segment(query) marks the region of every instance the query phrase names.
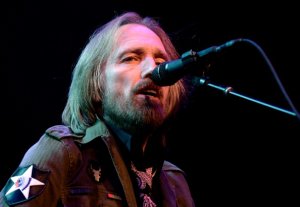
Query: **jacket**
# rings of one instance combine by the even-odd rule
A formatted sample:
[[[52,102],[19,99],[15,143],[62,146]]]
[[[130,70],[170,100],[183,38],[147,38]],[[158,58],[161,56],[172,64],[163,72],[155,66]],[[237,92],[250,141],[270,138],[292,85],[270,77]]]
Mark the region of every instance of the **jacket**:
[[[138,207],[137,196],[128,169],[120,153],[116,139],[109,131],[103,122],[99,121],[93,126],[88,128],[85,135],[76,135],[67,127],[63,125],[57,125],[49,128],[38,141],[25,154],[18,168],[12,175],[0,193],[0,207],[14,206],[57,207],[57,206],[74,207],[118,207],[123,206],[134,207]],[[195,205],[183,171],[172,163],[164,161],[159,177],[162,196],[162,207],[191,207]]]

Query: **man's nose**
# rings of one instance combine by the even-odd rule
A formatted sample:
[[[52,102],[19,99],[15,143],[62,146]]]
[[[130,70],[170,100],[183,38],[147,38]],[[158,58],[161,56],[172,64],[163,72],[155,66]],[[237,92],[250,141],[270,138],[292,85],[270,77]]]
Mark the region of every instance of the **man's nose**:
[[[142,66],[141,72],[141,76],[142,78],[151,77],[152,72],[157,65],[154,59],[152,58],[146,58],[143,63]]]

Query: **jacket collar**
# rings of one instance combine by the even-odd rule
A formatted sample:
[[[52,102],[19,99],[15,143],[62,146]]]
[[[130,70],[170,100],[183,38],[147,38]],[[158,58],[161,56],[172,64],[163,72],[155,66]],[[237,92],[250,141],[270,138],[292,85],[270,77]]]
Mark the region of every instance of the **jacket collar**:
[[[98,137],[106,137],[110,136],[110,133],[107,127],[104,122],[99,119],[98,118],[94,125],[86,129],[86,133],[85,134],[80,141],[79,139],[78,141],[83,144],[88,143]]]

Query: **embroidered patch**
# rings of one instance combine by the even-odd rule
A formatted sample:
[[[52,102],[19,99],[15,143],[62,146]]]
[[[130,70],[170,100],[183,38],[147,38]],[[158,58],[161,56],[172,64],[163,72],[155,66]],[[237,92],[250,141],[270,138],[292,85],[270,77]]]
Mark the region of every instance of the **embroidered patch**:
[[[102,170],[100,165],[97,161],[93,160],[91,161],[90,162],[89,168],[88,170],[90,175],[92,176],[93,180],[97,182],[98,183],[102,182],[101,181],[102,174]]]
[[[4,187],[4,190],[3,190],[7,204],[11,205],[15,205],[29,200],[41,194],[41,192],[45,189],[48,178],[50,172],[48,171],[44,171],[40,170],[33,165],[28,165],[30,166],[23,167],[19,167],[13,174]]]

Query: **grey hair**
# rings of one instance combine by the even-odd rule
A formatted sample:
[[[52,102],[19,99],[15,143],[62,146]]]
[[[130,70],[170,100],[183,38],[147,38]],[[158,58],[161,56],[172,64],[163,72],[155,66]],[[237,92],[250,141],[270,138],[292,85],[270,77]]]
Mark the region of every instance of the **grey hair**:
[[[68,99],[62,114],[62,119],[63,123],[71,128],[73,132],[80,134],[85,133],[86,128],[94,124],[98,117],[102,117],[102,98],[104,89],[102,72],[106,62],[113,48],[117,31],[121,26],[134,23],[143,25],[155,32],[160,38],[165,48],[170,60],[178,58],[179,56],[169,37],[166,33],[160,26],[158,22],[152,18],[148,17],[143,18],[138,14],[134,12],[127,12],[116,17],[96,30],[90,37],[86,46],[79,57],[72,74],[72,81],[69,90]],[[182,79],[169,88],[170,91],[168,99],[169,108],[170,108],[169,114],[175,113],[185,89]]]

